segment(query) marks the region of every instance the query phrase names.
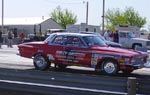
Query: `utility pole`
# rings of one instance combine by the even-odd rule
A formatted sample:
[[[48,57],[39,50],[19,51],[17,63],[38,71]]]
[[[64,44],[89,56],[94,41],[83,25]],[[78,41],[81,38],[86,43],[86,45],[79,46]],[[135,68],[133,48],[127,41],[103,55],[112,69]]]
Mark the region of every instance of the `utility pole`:
[[[88,26],[88,9],[89,11],[88,7],[89,9],[89,4],[87,0],[86,5],[86,23]],[[85,1],[82,2],[85,4]]]
[[[4,0],[2,0],[2,22],[1,31],[3,34],[4,30]]]
[[[88,8],[89,4],[87,0],[86,5],[86,23],[88,26]]]
[[[104,24],[105,12],[105,0],[103,0],[103,7],[102,20],[102,31],[104,34],[104,30],[105,22]]]

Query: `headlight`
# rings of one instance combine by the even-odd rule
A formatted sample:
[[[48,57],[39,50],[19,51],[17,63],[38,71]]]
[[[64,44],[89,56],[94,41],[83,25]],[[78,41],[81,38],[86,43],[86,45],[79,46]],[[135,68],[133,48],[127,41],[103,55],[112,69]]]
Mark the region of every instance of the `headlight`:
[[[149,61],[149,57],[135,57],[131,59],[131,63],[135,63],[135,64],[139,63],[143,63],[147,62],[148,59]]]

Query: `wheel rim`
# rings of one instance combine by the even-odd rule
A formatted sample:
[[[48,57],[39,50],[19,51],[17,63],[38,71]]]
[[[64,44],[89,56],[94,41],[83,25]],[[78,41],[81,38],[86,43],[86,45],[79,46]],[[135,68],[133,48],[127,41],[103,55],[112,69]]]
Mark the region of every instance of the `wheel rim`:
[[[105,72],[110,74],[114,72],[116,69],[115,64],[113,62],[109,62],[105,64],[104,68]]]
[[[36,57],[34,61],[39,68],[46,66],[47,63],[44,57],[40,56]]]

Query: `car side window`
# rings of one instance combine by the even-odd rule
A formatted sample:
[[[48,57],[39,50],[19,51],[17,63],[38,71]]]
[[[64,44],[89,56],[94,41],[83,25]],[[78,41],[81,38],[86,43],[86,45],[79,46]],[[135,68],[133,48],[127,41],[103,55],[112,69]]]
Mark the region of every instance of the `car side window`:
[[[79,47],[80,45],[80,47],[84,46],[83,42],[79,39],[81,38],[75,37],[70,37],[72,36],[68,37],[67,36],[66,44],[64,45],[68,46],[72,46]]]
[[[63,44],[63,36],[56,36],[52,42],[52,44],[61,45]]]
[[[126,33],[123,33],[123,32],[119,34],[121,38],[126,38]]]

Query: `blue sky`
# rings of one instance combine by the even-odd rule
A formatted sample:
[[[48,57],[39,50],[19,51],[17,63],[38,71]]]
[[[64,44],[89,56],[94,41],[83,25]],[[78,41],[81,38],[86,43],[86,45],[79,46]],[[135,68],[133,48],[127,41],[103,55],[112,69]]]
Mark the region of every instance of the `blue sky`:
[[[102,21],[102,17],[101,19],[102,13],[102,2],[103,0],[4,0],[4,17],[7,18],[33,17],[40,17],[44,16],[48,17],[51,12],[58,6],[59,6],[63,9],[67,9],[71,11],[76,15],[77,15],[78,21],[77,23],[85,22],[86,18],[85,19],[86,13],[86,4],[82,2],[84,1],[86,2],[88,1],[89,3],[89,24],[96,25],[100,25]],[[123,10],[127,7],[133,7],[142,17],[146,17],[148,22],[147,25],[149,25],[150,19],[150,14],[149,10],[150,6],[150,0],[105,0],[105,11],[107,11],[109,9],[119,8]],[[1,0],[0,2],[0,15],[1,13]]]

